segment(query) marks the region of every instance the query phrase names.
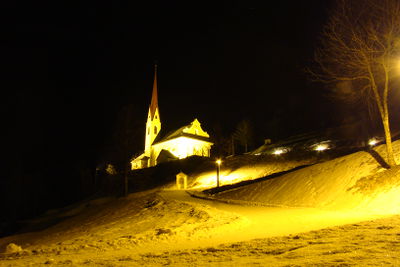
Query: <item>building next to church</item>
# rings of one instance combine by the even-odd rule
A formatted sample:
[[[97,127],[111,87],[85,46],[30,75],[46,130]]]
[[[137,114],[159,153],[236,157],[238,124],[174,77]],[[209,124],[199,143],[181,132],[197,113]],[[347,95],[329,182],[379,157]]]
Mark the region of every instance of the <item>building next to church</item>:
[[[210,140],[209,134],[202,129],[199,121],[195,119],[189,124],[182,127],[163,136],[160,135],[161,127],[161,122],[158,104],[157,71],[157,64],[155,68],[152,96],[147,118],[145,134],[145,148],[142,154],[131,161],[131,169],[138,169],[155,166],[159,163],[172,160],[184,158],[195,155],[199,156],[210,157],[210,149],[213,144]]]

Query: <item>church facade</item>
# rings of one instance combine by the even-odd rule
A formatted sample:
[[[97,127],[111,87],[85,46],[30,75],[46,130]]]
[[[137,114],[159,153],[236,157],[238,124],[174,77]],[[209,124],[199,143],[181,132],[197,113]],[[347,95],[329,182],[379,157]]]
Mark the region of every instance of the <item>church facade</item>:
[[[158,103],[157,72],[157,66],[155,66],[155,72],[153,86],[152,96],[147,118],[145,137],[145,146],[144,153],[137,157],[131,160],[131,169],[138,169],[150,167],[157,165],[159,163],[171,160],[180,159],[195,155],[199,156],[210,157],[210,149],[213,144],[210,140],[209,134],[203,130],[199,121],[195,119],[189,124],[182,127],[163,136],[160,135],[161,125]]]

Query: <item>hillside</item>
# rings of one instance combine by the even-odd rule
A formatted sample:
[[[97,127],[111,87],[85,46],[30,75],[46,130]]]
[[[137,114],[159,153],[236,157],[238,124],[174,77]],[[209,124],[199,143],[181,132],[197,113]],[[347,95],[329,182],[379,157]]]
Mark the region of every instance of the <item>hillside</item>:
[[[375,159],[370,152],[361,151],[343,157],[313,165],[281,176],[227,191],[217,194],[215,198],[238,200],[251,202],[264,203],[270,205],[293,207],[313,207],[327,209],[355,209],[384,214],[400,212],[400,190],[399,167],[386,171]],[[375,148],[379,155],[385,156],[385,148],[383,145]],[[396,141],[393,146],[395,151],[400,151],[400,142]],[[395,159],[400,162],[399,152]]]
[[[58,224],[35,232],[22,233],[0,239],[0,266],[63,266],[67,265],[82,266],[150,266],[171,265],[176,266],[257,265],[281,266],[292,265],[376,265],[399,265],[397,252],[400,248],[400,220],[398,215],[388,217],[399,212],[399,167],[386,172],[368,152],[358,152],[343,157],[302,168],[271,179],[266,178],[254,183],[209,196],[192,190],[191,194],[200,194],[204,199],[190,197],[185,191],[158,189],[131,194],[126,198],[106,198],[85,201],[64,209],[50,212],[35,221],[35,225],[45,224],[50,219],[63,219]],[[256,173],[271,172],[260,163],[257,167]],[[280,166],[274,166],[274,170],[283,170],[289,165],[282,161]],[[395,141],[395,151],[399,151],[400,143]],[[382,155],[384,146],[375,149]]]

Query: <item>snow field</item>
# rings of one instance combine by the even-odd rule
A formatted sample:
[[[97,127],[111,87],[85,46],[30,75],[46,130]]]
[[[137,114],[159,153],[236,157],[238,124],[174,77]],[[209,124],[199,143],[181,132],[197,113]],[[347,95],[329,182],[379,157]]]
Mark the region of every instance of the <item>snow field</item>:
[[[334,210],[356,210],[372,212],[378,214],[395,214],[400,212],[400,189],[399,187],[400,175],[393,179],[388,183],[388,177],[382,177],[378,174],[385,171],[370,154],[366,152],[359,152],[322,163],[317,164],[295,171],[273,179],[263,181],[227,191],[221,192],[213,197],[226,200],[239,200],[257,203],[262,203],[270,205],[293,207],[313,207]],[[394,151],[400,151],[400,141],[394,143]],[[388,171],[393,177],[399,174],[396,167],[393,171]],[[384,146],[381,146],[376,149],[384,157]],[[371,191],[362,190],[365,185],[369,187]],[[397,161],[400,162],[399,154],[397,154]]]
[[[6,237],[0,240],[0,266],[159,266],[163,265],[182,266],[236,266],[241,265],[284,266],[356,266],[399,265],[400,233],[400,216],[387,216],[399,212],[400,196],[399,185],[400,167],[385,171],[368,152],[359,152],[354,154],[294,171],[272,179],[259,182],[217,194],[212,197],[228,203],[192,198],[183,191],[152,191],[132,194],[126,198],[97,200],[78,205],[61,213],[71,217],[45,230]],[[291,163],[272,166],[258,164],[250,176],[280,171],[290,168]],[[400,142],[394,142],[394,151],[400,151]],[[375,148],[384,158],[384,146]],[[60,212],[52,212],[45,216],[61,216]],[[243,171],[252,170],[251,166],[238,167]]]

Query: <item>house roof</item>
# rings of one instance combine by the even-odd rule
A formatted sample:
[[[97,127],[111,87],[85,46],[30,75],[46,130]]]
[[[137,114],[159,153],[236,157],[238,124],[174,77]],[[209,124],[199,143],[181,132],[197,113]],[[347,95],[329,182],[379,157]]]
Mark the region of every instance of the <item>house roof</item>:
[[[147,157],[143,152],[141,155],[136,157],[132,157],[131,161],[134,161],[145,160],[149,159],[148,155]]]
[[[159,134],[155,140],[154,139],[153,145],[168,141],[174,139],[181,137],[185,137],[202,141],[212,143],[209,138],[207,133],[204,133],[208,136],[197,135],[199,134],[193,134],[188,132],[187,129],[190,129],[193,125],[194,124],[198,123],[200,126],[200,124],[196,118],[194,121],[189,124],[182,127],[174,131],[169,132],[169,133],[162,137],[163,136]]]
[[[157,162],[161,160],[164,160],[179,159],[179,158],[169,151],[164,149],[162,149],[159,154],[157,158]]]

